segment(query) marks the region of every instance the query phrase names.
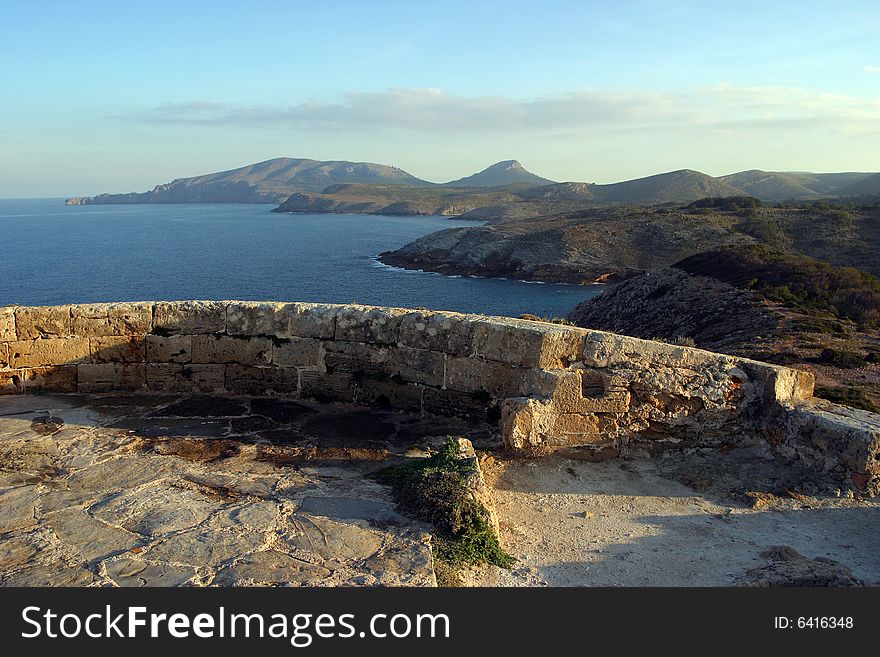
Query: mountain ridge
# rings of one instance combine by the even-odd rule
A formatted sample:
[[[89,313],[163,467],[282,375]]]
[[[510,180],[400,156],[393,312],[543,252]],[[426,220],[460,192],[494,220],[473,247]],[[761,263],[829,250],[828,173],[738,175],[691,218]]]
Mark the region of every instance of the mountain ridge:
[[[69,205],[98,204],[227,202],[280,204],[279,211],[306,212],[378,212],[391,215],[399,207],[402,214],[429,214],[439,207],[446,213],[480,213],[480,217],[515,216],[522,211],[511,208],[521,202],[529,205],[526,215],[537,216],[545,205],[550,212],[562,203],[564,211],[576,205],[586,207],[623,204],[648,205],[690,202],[710,197],[753,196],[763,201],[814,200],[824,197],[880,194],[880,173],[836,173],[776,172],[754,169],[716,177],[687,168],[609,184],[552,181],[527,171],[518,160],[503,160],[469,176],[444,183],[436,183],[421,179],[397,167],[366,162],[280,157],[220,172],[175,179],[146,192],[69,198],[64,202]],[[447,196],[469,195],[466,203],[450,203]]]

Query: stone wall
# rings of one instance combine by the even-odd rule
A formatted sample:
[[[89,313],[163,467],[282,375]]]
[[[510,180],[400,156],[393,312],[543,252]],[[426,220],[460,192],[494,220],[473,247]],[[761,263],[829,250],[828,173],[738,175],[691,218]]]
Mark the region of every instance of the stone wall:
[[[384,406],[442,415],[457,415],[498,422],[507,448],[537,453],[552,449],[574,449],[593,458],[611,457],[623,452],[654,451],[673,445],[729,445],[762,439],[778,450],[877,491],[880,444],[878,416],[811,401],[814,380],[808,373],[717,353],[554,324],[444,312],[347,305],[221,301],[185,301],[0,308],[0,393],[36,392],[189,391],[292,396]]]

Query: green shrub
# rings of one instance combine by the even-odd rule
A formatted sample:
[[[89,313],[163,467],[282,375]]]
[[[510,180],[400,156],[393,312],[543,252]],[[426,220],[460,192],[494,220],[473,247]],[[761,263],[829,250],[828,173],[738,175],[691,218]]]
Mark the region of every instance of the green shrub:
[[[368,476],[380,483],[390,486],[399,509],[404,514],[433,524],[437,530],[435,555],[441,563],[436,571],[440,585],[452,585],[456,583],[456,570],[463,566],[488,563],[504,568],[510,568],[516,560],[503,550],[490,524],[488,510],[472,497],[465,478],[469,465],[459,458],[456,441],[451,438],[437,453],[426,459],[415,459],[382,469]]]
[[[729,197],[713,197],[701,199],[695,201],[686,206],[689,209],[714,209],[730,211],[751,209],[763,206],[763,204],[759,199],[748,196],[731,196]]]
[[[880,409],[866,394],[863,390],[857,388],[845,386],[837,386],[833,387],[818,387],[815,391],[815,396],[834,402],[875,413],[880,413]]]
[[[752,358],[766,362],[785,366],[794,365],[801,363],[802,359],[798,354],[791,352],[772,352],[770,353],[757,353],[752,355]]]
[[[854,268],[833,266],[829,263],[802,255],[787,252],[764,245],[751,244],[727,247],[695,255],[678,262],[673,266],[690,273],[711,277],[744,289],[752,289],[769,299],[808,311],[823,311],[844,319],[850,319],[864,328],[880,327],[880,279]]]
[[[844,369],[853,369],[868,366],[867,360],[855,353],[831,348],[825,348],[815,360],[818,363],[825,364]]]

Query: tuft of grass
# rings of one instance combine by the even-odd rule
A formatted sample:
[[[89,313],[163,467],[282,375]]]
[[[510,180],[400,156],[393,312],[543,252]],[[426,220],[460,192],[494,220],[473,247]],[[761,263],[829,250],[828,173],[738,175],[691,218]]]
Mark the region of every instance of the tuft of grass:
[[[428,458],[409,461],[382,469],[367,476],[378,482],[390,486],[400,511],[408,516],[432,523],[436,529],[436,550],[438,583],[445,586],[458,584],[457,571],[462,567],[487,563],[509,569],[516,560],[504,551],[490,524],[488,510],[473,497],[467,485],[468,464],[458,457],[458,448],[455,440],[451,437],[438,452]]]

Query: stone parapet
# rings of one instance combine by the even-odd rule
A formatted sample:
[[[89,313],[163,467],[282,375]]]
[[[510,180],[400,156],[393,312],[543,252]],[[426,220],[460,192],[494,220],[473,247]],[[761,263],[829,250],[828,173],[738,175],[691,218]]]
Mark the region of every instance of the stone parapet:
[[[181,301],[0,308],[0,395],[42,391],[91,392],[118,390],[223,392],[317,398],[497,421],[507,448],[537,453],[556,448],[576,448],[609,454],[679,445],[718,445],[759,438],[812,462],[823,471],[843,470],[860,480],[876,476],[876,429],[863,429],[877,420],[850,417],[837,406],[812,404],[813,376],[793,369],[691,348],[549,323],[437,311],[306,303],[215,301]]]

